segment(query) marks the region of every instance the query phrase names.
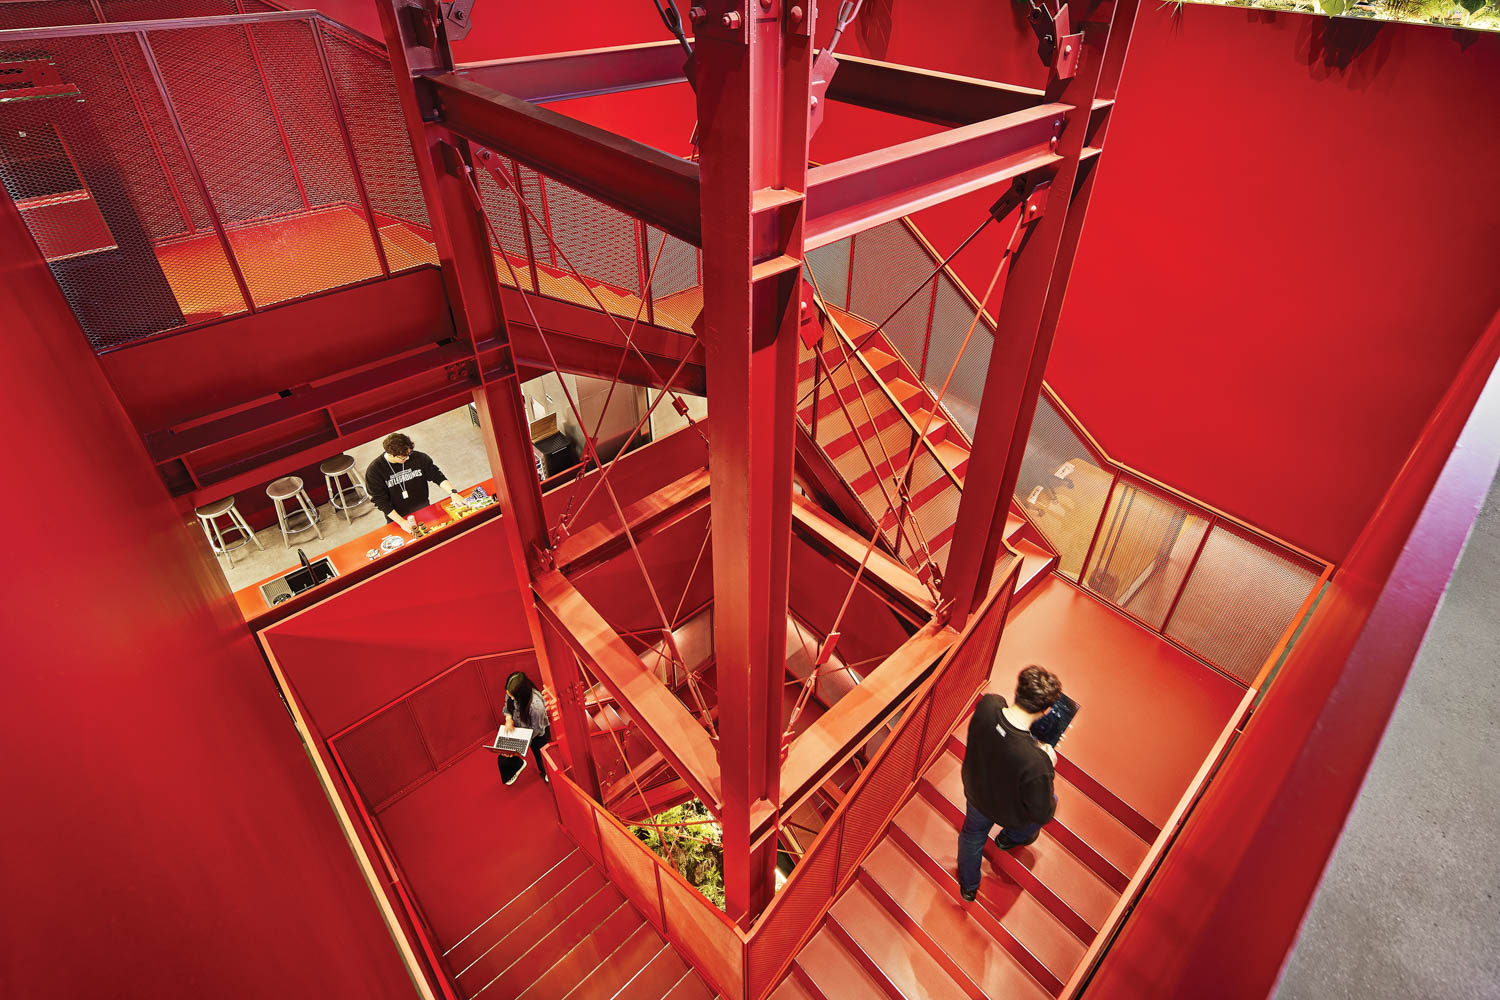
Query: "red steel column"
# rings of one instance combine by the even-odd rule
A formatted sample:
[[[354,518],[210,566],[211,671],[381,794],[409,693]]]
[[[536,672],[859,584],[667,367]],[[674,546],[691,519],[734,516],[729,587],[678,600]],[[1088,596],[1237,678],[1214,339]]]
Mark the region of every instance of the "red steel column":
[[[468,142],[423,121],[411,72],[453,66],[440,26],[417,0],[396,0],[378,5],[400,103],[413,142],[418,171],[456,324],[471,346],[485,345],[488,368],[480,369],[482,388],[474,394],[513,558],[506,571],[515,574],[522,596],[532,592],[532,569],[551,549],[519,378],[511,352],[487,228],[468,178]],[[533,600],[522,598],[528,629],[546,687],[556,695],[562,730],[562,752],[573,768],[574,780],[587,792],[597,798],[598,786],[590,754],[587,721],[583,712],[583,683],[576,659],[540,619]],[[413,40],[410,33],[420,26],[436,34],[437,42],[429,47]]]
[[[754,843],[752,830],[773,810],[779,797],[781,697],[784,680],[799,314],[802,300],[802,236],[808,155],[812,3],[751,0],[748,4],[712,2],[696,25],[696,90],[701,143],[701,202],[706,370],[715,415],[710,440],[716,655],[720,686],[719,754],[722,779],[726,910],[746,927],[774,895],[775,832]]]
[[[1013,262],[998,316],[994,342],[941,597],[952,601],[950,619],[959,626],[985,598],[1003,542],[1003,523],[1019,472],[1079,235],[1091,185],[1090,172],[1073,204],[1093,101],[1101,86],[1110,92],[1119,76],[1139,0],[1117,0],[1108,25],[1084,24],[1086,46],[1077,75],[1070,80],[1050,79],[1045,100],[1073,105],[1057,150],[1065,159],[1050,188],[1046,213]]]

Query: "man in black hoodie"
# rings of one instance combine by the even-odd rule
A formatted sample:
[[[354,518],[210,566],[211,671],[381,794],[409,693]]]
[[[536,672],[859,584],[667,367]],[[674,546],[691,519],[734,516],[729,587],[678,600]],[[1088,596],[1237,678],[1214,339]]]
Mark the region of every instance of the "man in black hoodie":
[[[1014,705],[997,694],[983,695],[969,726],[962,775],[968,810],[958,840],[958,876],[963,900],[972,901],[978,892],[983,846],[993,825],[1002,827],[995,841],[1002,850],[1010,850],[1036,841],[1042,825],[1053,818],[1056,802],[1053,786],[1056,755],[1053,748],[1034,739],[1029,727],[1054,704],[1063,692],[1058,678],[1038,665],[1029,665],[1018,674]]]
[[[416,527],[413,513],[429,505],[429,483],[435,484],[457,497],[457,490],[426,453],[414,450],[411,438],[402,432],[389,434],[382,442],[383,454],[372,461],[367,468],[365,479],[374,506],[387,516],[391,522],[410,532]]]

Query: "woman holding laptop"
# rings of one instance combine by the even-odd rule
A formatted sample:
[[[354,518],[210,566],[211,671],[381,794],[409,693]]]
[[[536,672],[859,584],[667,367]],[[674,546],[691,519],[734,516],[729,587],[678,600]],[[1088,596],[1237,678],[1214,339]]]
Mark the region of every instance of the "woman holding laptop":
[[[541,749],[550,742],[548,711],[546,701],[541,691],[533,685],[527,674],[516,670],[507,677],[503,734],[519,728],[531,730],[530,747],[543,781],[549,782],[541,755]],[[497,758],[499,771],[506,785],[512,784],[524,768],[526,759],[502,753]]]

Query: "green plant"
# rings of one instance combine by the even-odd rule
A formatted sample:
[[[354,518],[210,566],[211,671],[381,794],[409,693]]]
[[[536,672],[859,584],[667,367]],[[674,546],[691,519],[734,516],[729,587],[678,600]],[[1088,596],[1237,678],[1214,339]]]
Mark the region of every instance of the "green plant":
[[[630,827],[632,833],[655,853],[669,863],[692,885],[719,908],[724,906],[722,830],[706,807],[696,799],[650,818],[646,823]]]

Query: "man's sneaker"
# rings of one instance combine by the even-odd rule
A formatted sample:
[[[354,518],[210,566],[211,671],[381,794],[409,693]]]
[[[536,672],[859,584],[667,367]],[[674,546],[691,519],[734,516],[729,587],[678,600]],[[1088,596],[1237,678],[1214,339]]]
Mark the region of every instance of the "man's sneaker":
[[[1017,848],[1027,846],[1036,841],[1016,842],[1012,841],[1007,837],[1002,834],[997,833],[994,839],[995,844],[1000,850],[1009,852]]]
[[[977,896],[977,889],[973,890],[965,890],[961,889],[960,894],[961,898],[966,902],[973,902]]]

